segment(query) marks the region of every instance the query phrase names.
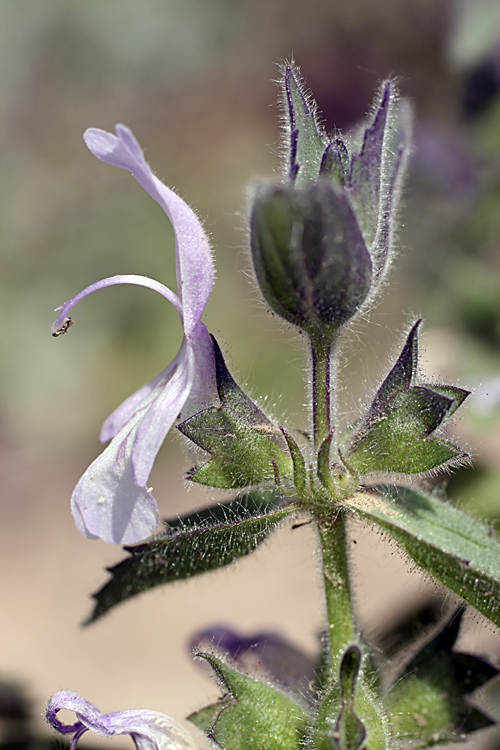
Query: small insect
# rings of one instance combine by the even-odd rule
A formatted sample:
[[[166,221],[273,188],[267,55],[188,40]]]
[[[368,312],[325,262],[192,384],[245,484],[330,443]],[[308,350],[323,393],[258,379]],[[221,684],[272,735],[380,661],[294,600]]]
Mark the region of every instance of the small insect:
[[[73,321],[71,317],[68,317],[64,322],[60,329],[52,333],[53,337],[57,337],[61,335],[66,333],[71,325],[73,325]]]

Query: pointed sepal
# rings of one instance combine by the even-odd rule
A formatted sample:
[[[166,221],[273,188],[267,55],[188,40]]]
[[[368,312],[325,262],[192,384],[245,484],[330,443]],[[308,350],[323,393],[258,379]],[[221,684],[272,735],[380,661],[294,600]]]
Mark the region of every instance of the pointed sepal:
[[[297,443],[291,435],[282,427],[279,427],[286,441],[292,461],[293,469],[293,478],[294,486],[298,495],[301,497],[306,493],[308,479],[306,463]]]
[[[188,719],[204,732],[221,750],[294,750],[298,750],[303,746],[302,739],[308,723],[308,717],[303,707],[293,700],[288,695],[267,683],[262,682],[238,671],[214,653],[198,652],[195,657],[205,661],[211,666],[224,695],[218,703],[190,715]]]
[[[215,355],[217,387],[221,406],[205,409],[176,426],[179,431],[211,456],[210,460],[201,466],[196,467],[189,473],[188,478],[198,483],[225,489],[246,487],[263,482],[274,481],[276,467],[281,478],[292,478],[292,462],[281,432],[235,382],[226,365],[216,340],[212,337]]]
[[[467,696],[498,674],[498,670],[480,658],[467,654],[456,653],[453,649],[459,631],[464,609],[454,614],[442,629],[406,664],[389,693],[387,700],[395,733],[399,739],[418,740],[418,747],[427,747],[437,743],[462,739],[465,735],[494,723],[487,715],[467,702]]]
[[[411,116],[408,103],[400,98],[394,81],[389,80],[382,84],[373,106],[373,113],[364,132],[362,145],[359,153],[353,153],[351,157],[351,169],[347,189],[372,257],[374,268],[374,286],[379,285],[389,264],[394,233],[394,227],[402,179],[409,154],[411,137]]]
[[[226,566],[255,550],[294,510],[294,505],[284,505],[284,497],[275,490],[255,490],[241,495],[227,504],[222,504],[168,522],[168,531],[151,542],[131,547],[124,547],[129,556],[109,569],[112,578],[94,595],[96,603],[88,622],[93,622],[118,604],[156,586],[188,578]]]
[[[422,319],[418,319],[412,327],[408,335],[402,350],[396,362],[378,390],[371,407],[368,416],[368,422],[374,421],[381,416],[384,412],[385,405],[401,390],[409,388],[417,375],[418,363],[418,332]]]
[[[298,185],[318,179],[324,151],[328,142],[318,118],[316,105],[312,97],[306,89],[297,66],[292,63],[284,66],[279,80],[283,115],[285,140],[283,150],[286,160],[286,167],[285,172],[288,179]]]
[[[415,384],[418,374],[418,336],[419,320],[412,327],[398,359],[378,390],[368,412],[354,428],[347,440],[345,451],[351,465],[360,475],[379,472],[413,474],[425,473],[435,469],[466,462],[469,458],[464,451],[433,433],[447,421],[470,393],[466,390],[452,386],[428,384]]]
[[[386,530],[389,534],[416,563],[442,584],[500,627],[500,544],[489,528],[441,499],[404,487],[388,486],[375,488],[368,492],[359,492],[344,500],[343,504],[364,518]]]
[[[341,137],[336,137],[334,141],[329,143],[323,154],[320,169],[320,175],[325,176],[329,176],[335,182],[341,186],[344,186],[349,175],[350,171],[350,157],[348,149]]]

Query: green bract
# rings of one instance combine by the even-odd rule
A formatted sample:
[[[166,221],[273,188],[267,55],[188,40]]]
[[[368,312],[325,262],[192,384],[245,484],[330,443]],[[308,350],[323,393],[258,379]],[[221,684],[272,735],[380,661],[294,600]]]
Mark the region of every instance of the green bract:
[[[179,431],[199,447],[211,455],[211,460],[190,471],[189,478],[198,483],[220,488],[234,488],[245,487],[274,479],[277,472],[282,478],[292,474],[292,461],[281,431],[268,418],[264,413],[238,386],[228,371],[217,342],[213,338],[216,368],[216,380],[220,403],[220,407],[211,407],[200,412],[178,425]]]
[[[213,654],[198,653],[196,657],[207,661],[214,670],[218,683],[225,693],[218,703],[189,716],[189,720],[201,729],[223,750],[296,750],[302,747],[302,738],[306,727],[307,717],[302,707],[277,688],[245,675],[226,664],[224,660]]]
[[[368,412],[350,432],[343,445],[343,452],[351,466],[361,475],[380,473],[418,474],[449,465],[463,463],[468,457],[464,451],[438,435],[432,434],[450,418],[470,392],[453,386],[414,383],[418,375],[418,328],[421,321],[417,321],[408,335],[407,340],[397,361],[379,389]]]

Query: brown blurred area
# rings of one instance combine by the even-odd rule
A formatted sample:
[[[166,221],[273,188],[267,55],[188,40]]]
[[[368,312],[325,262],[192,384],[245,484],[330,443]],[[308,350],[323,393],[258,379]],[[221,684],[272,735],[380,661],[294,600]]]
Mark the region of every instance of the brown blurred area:
[[[217,265],[217,284],[204,320],[222,345],[235,376],[288,423],[306,427],[303,351],[297,337],[265,313],[249,273],[245,224],[250,182],[278,172],[277,62],[295,57],[330,129],[351,127],[366,114],[378,81],[395,75],[414,104],[416,145],[404,202],[400,257],[383,302],[372,315],[371,323],[357,326],[352,355],[346,356],[344,381],[353,386],[342,408],[347,413],[358,408],[364,386],[374,386],[404,327],[419,313],[427,319],[425,370],[464,386],[484,383],[500,371],[500,108],[499,15],[492,0],[476,2],[476,15],[460,0],[307,0],[101,0],[97,3],[60,0],[0,0],[0,226],[0,470],[0,680],[24,685],[39,715],[52,691],[74,689],[106,711],[145,706],[180,718],[216,696],[216,688],[192,663],[187,647],[193,632],[222,624],[249,633],[264,629],[279,631],[312,655],[322,617],[311,528],[282,529],[259,552],[228,570],[145,594],[85,630],[79,626],[90,610],[89,595],[105,581],[104,567],[122,558],[121,550],[80,538],[69,512],[69,498],[79,476],[97,454],[99,425],[121,400],[164,368],[178,350],[182,333],[175,311],[145,289],[113,288],[90,297],[75,312],[76,325],[60,340],[49,336],[55,307],[101,277],[134,272],[174,284],[173,232],[161,210],[126,172],[99,163],[85,148],[81,135],[88,126],[110,129],[119,121],[133,128],[155,172],[195,207],[212,239]],[[418,601],[426,584],[388,547],[364,530],[356,554],[357,601],[367,631],[380,629],[395,599],[400,611]],[[466,500],[475,513],[495,523],[500,515],[498,484],[499,418],[494,408],[485,416],[468,416],[455,428],[478,456],[482,486],[465,477]],[[187,488],[182,478],[189,464],[178,439],[169,436],[151,477],[162,515],[171,516],[210,502],[213,492]],[[491,631],[470,619],[475,650],[500,653]],[[476,29],[477,14],[493,19]]]

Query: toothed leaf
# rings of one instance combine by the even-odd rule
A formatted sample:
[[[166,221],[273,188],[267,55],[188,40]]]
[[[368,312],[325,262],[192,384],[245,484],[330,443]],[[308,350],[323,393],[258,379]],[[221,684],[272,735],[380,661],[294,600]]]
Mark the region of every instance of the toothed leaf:
[[[418,328],[422,320],[418,320],[409,332],[404,346],[395,364],[381,385],[368,412],[352,429],[346,436],[344,451],[354,469],[360,473],[387,472],[411,474],[428,472],[436,468],[459,463],[467,457],[465,453],[449,442],[437,437],[428,438],[436,429],[454,413],[468,395],[468,391],[453,386],[426,384],[414,385],[418,364]]]
[[[151,542],[132,547],[124,547],[129,556],[108,570],[112,577],[94,596],[96,603],[88,622],[93,622],[118,604],[142,592],[163,584],[192,577],[227,565],[255,550],[267,537],[293,510],[293,506],[283,506],[283,498],[277,491],[257,490],[244,494],[226,505],[219,505],[198,514],[190,514],[171,523],[171,528],[163,535]]]

